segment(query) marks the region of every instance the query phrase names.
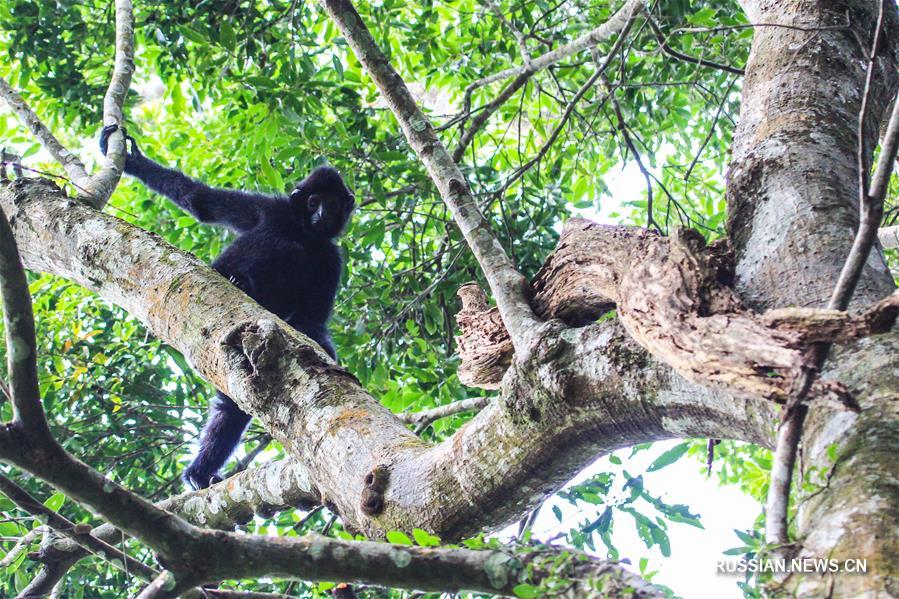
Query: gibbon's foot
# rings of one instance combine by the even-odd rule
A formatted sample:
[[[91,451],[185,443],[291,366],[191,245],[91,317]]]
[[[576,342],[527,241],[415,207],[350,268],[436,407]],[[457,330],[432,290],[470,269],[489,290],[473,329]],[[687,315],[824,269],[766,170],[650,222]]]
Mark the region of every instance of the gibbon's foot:
[[[189,486],[195,490],[199,490],[207,488],[212,485],[224,480],[217,472],[210,473],[200,468],[195,468],[192,464],[183,473],[182,478]]]

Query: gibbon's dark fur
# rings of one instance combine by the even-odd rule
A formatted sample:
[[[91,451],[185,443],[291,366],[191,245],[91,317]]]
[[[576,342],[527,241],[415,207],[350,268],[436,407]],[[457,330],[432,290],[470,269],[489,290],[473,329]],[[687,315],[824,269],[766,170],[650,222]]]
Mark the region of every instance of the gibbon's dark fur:
[[[167,197],[202,222],[226,226],[237,233],[237,237],[212,264],[215,269],[260,304],[315,341],[334,359],[336,354],[326,326],[336,295],[342,263],[340,253],[334,239],[340,235],[349,220],[355,204],[354,197],[335,168],[322,165],[297,184],[289,197],[212,188],[175,170],[164,167],[142,155],[132,137],[126,137],[131,146],[125,165],[125,173],[140,179],[147,187]],[[182,476],[194,489],[204,488],[220,480],[218,472],[236,447],[250,419],[228,396],[218,391],[201,437],[199,452]],[[105,156],[109,136],[117,127],[105,127],[100,139],[100,147]]]

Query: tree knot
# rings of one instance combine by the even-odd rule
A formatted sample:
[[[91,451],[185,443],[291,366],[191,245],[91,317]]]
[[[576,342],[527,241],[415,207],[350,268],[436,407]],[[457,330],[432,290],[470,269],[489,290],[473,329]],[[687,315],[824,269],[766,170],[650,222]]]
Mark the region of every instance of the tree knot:
[[[363,512],[370,517],[375,516],[383,512],[384,506],[384,492],[386,489],[389,481],[390,473],[388,466],[383,464],[377,464],[370,472],[365,475],[364,482],[364,486],[361,498],[361,507]]]
[[[244,369],[254,378],[260,374],[277,368],[277,363],[280,357],[284,354],[287,347],[287,343],[283,333],[274,321],[264,319],[256,322],[244,322],[236,326],[225,335],[222,344],[227,347],[232,348],[234,356],[240,360]]]

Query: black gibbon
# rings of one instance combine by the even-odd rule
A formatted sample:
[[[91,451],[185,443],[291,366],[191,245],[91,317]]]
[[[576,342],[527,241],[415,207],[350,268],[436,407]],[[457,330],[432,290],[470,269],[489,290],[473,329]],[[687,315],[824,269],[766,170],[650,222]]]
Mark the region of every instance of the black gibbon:
[[[338,171],[328,166],[320,166],[296,185],[289,196],[264,194],[212,188],[175,170],[164,167],[142,155],[133,138],[127,137],[130,146],[124,172],[139,179],[148,187],[167,197],[202,222],[226,226],[238,234],[211,266],[261,305],[316,342],[333,358],[337,356],[326,325],[334,303],[342,265],[339,249],[334,241],[344,229],[355,206],[354,195],[347,187]],[[250,419],[228,396],[218,391],[201,437],[199,452],[183,474],[184,480],[196,490],[222,480],[218,473],[237,445]],[[101,151],[106,154],[109,135],[116,129],[115,125],[104,128],[100,140]]]

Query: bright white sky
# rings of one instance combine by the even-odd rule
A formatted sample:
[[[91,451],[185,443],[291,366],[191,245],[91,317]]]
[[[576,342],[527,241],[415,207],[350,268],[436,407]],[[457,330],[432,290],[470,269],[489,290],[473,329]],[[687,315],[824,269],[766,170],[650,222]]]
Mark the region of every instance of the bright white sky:
[[[620,466],[612,465],[607,456],[597,460],[574,479],[571,484],[577,484],[600,472],[620,472],[625,468],[631,476],[643,475],[644,488],[667,503],[688,505],[692,513],[700,515],[704,530],[682,523],[670,523],[668,530],[672,556],[664,558],[658,548],[648,549],[640,539],[629,515],[616,516],[613,539],[622,559],[630,559],[632,571],[637,572],[640,558],[649,557],[648,571],[658,571],[653,581],[667,586],[686,599],[737,599],[743,596],[736,583],[743,578],[732,575],[716,575],[715,563],[724,558],[722,551],[742,545],[734,533],[734,529],[746,530],[751,528],[761,509],[759,504],[734,486],[719,486],[715,475],[706,478],[703,465],[689,455],[658,471],[646,473],[646,468],[662,453],[679,443],[675,440],[656,443],[651,449],[640,452],[630,459],[630,449],[614,452],[623,461]],[[545,540],[561,530],[567,530],[584,519],[570,503],[553,497],[543,506],[533,529],[535,538]],[[561,527],[552,512],[554,504],[564,512]],[[514,536],[517,532],[517,524],[503,531],[502,537]]]
[[[761,509],[760,504],[734,486],[719,486],[715,475],[709,478],[705,474],[703,464],[688,456],[656,472],[646,473],[646,469],[660,454],[676,445],[678,441],[659,442],[650,449],[629,458],[630,449],[615,452],[622,462],[621,467],[610,464],[608,456],[599,459],[571,482],[577,484],[599,472],[627,470],[631,476],[644,475],[644,489],[668,503],[689,505],[692,513],[700,515],[704,529],[673,522],[668,528],[672,556],[664,558],[656,546],[650,551],[640,539],[629,517],[616,518],[613,540],[622,559],[629,558],[636,573],[641,557],[649,558],[648,571],[659,571],[653,581],[667,586],[686,599],[727,599],[744,597],[736,584],[742,578],[732,575],[716,575],[715,563],[724,558],[722,551],[742,545],[733,530],[750,530]],[[616,211],[623,212],[621,204],[631,198],[641,197],[646,185],[636,163],[631,162],[606,180],[612,200],[603,203],[600,210],[573,210],[578,215],[605,224],[618,224],[608,215]],[[569,502],[551,499],[542,509],[533,529],[537,539],[545,540],[560,530],[567,530],[579,521]],[[558,505],[566,518],[561,527],[552,513],[552,505]],[[504,533],[515,535],[518,526],[507,529]]]

